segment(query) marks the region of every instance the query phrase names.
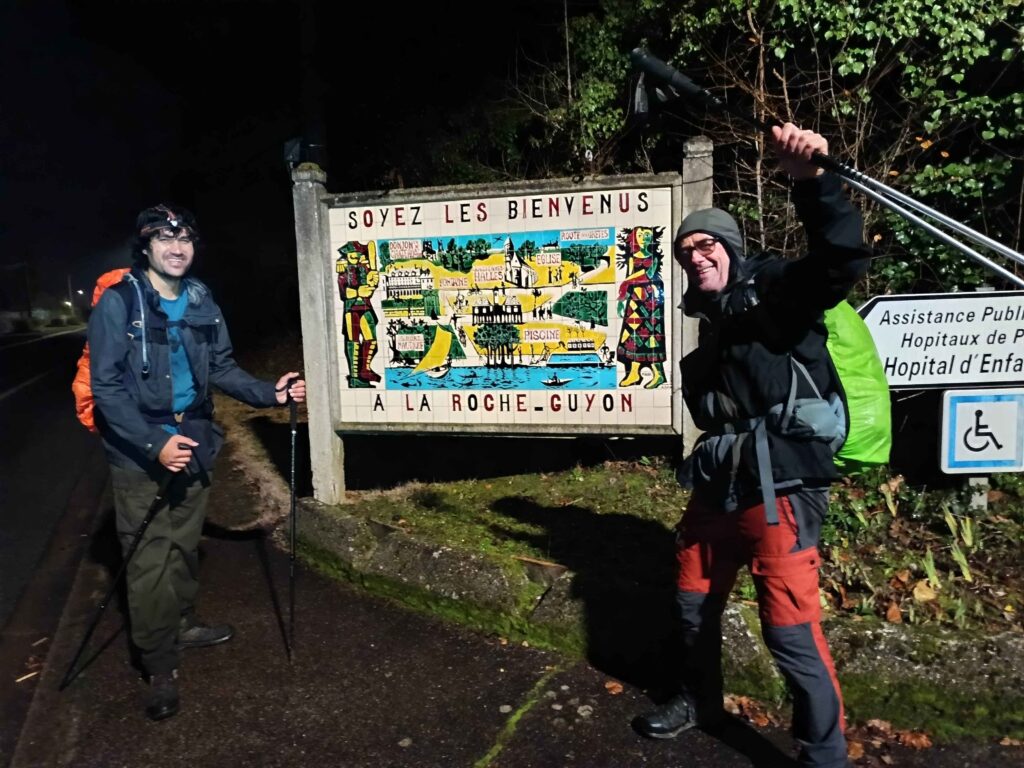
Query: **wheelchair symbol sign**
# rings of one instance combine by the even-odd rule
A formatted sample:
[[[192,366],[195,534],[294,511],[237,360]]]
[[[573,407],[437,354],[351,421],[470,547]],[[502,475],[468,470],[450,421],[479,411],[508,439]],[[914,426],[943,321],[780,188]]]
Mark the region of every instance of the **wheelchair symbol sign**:
[[[1024,471],[1024,389],[1000,390],[986,390],[977,389],[944,392],[942,448],[942,471],[948,473],[971,473]]]
[[[974,411],[975,419],[974,424],[964,429],[963,440],[964,447],[975,454],[984,451],[991,445],[998,449],[1004,448],[987,424],[981,424],[985,411],[981,407]]]

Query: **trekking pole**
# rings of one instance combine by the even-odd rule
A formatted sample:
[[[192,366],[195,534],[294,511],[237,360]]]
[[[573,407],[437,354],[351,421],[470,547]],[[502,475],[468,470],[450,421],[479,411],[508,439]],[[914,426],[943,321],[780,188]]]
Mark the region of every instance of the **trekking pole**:
[[[290,428],[290,536],[289,559],[289,636],[288,647],[289,663],[293,661],[294,648],[295,606],[295,562],[296,540],[296,446],[297,424],[297,403],[288,391],[287,400],[289,406]]]
[[[829,156],[816,151],[810,162],[844,178],[849,185],[878,203],[920,227],[933,236],[1018,286],[1024,287],[1024,279],[984,256],[917,215],[913,211],[928,216],[966,238],[987,247],[1020,264],[1024,264],[1024,254],[1019,253],[977,231]],[[672,66],[651,55],[643,48],[635,48],[630,55],[634,68],[665,84],[674,96],[685,96],[732,115],[765,133],[769,133],[772,126],[779,125],[776,121],[767,123],[735,108],[699,86]],[[635,102],[638,108],[647,108],[647,99],[636,97]],[[669,97],[661,91],[656,91],[665,101]]]
[[[100,620],[103,613],[118,587],[122,578],[126,572],[127,567],[137,548],[145,531],[158,512],[164,505],[168,489],[175,474],[167,470],[160,481],[157,493],[139,527],[136,531],[128,550],[124,556],[121,566],[108,591],[99,606],[59,686],[59,690],[63,691],[73,680],[81,670],[75,671],[76,666]]]

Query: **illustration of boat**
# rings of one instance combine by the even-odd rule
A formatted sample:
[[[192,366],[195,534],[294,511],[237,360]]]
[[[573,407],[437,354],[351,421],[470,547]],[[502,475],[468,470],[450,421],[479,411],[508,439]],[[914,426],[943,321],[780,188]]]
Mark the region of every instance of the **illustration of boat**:
[[[413,370],[413,373],[422,373],[431,378],[441,378],[449,374],[451,370],[451,350],[453,335],[446,327],[437,326],[433,342],[426,353]]]
[[[561,387],[573,381],[573,378],[561,379],[558,377],[557,373],[553,373],[550,378],[542,381],[542,384],[549,387]]]
[[[546,362],[547,367],[566,367],[573,366],[599,367],[606,365],[596,350],[594,342],[589,339],[570,339],[565,352],[557,352],[550,355]]]
[[[450,362],[447,363],[439,367],[428,370],[423,372],[430,378],[439,379],[445,377],[450,373],[451,367]]]

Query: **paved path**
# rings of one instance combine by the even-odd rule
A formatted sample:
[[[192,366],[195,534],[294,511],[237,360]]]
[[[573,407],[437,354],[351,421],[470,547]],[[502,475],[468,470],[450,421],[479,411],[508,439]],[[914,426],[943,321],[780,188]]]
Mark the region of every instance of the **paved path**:
[[[93,639],[90,664],[63,694],[56,687],[117,562],[108,526],[100,530],[78,573],[12,763],[14,767],[190,766],[305,766],[357,768],[518,768],[662,766],[791,766],[789,735],[776,729],[756,730],[737,721],[719,739],[697,732],[667,743],[643,739],[630,730],[630,719],[650,704],[643,692],[626,685],[617,695],[605,686],[613,680],[586,664],[458,628],[408,611],[298,567],[295,660],[289,664],[283,635],[287,612],[288,556],[262,536],[231,533],[211,527],[203,543],[201,614],[235,624],[237,635],[228,645],[189,651],[182,669],[182,714],[165,722],[151,723],[141,714],[145,687],[130,661],[119,605],[111,605]],[[901,753],[893,764],[919,766],[1016,765],[1021,752],[988,747],[977,751]],[[250,512],[260,504],[240,474],[227,470],[218,477],[213,503],[228,518]]]

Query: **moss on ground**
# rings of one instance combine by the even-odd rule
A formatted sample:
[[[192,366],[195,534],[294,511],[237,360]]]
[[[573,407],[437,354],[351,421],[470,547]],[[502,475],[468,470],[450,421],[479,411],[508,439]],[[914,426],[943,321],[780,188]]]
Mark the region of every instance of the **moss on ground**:
[[[1024,694],[1016,697],[997,696],[974,692],[968,697],[954,687],[930,682],[922,679],[891,681],[872,675],[845,674],[840,677],[849,720],[862,722],[871,719],[882,719],[901,729],[926,730],[938,742],[952,742],[967,739],[1024,739]]]
[[[511,614],[484,607],[467,601],[455,600],[398,580],[359,571],[347,564],[333,553],[301,538],[297,554],[307,564],[315,570],[329,577],[352,583],[372,594],[394,601],[423,614],[439,617],[483,632],[495,634],[513,641],[525,641],[534,646],[578,656],[585,654],[586,642],[582,631],[577,634],[562,628],[555,629],[530,624],[527,608],[532,608],[544,587],[529,581],[519,597],[519,608]]]

